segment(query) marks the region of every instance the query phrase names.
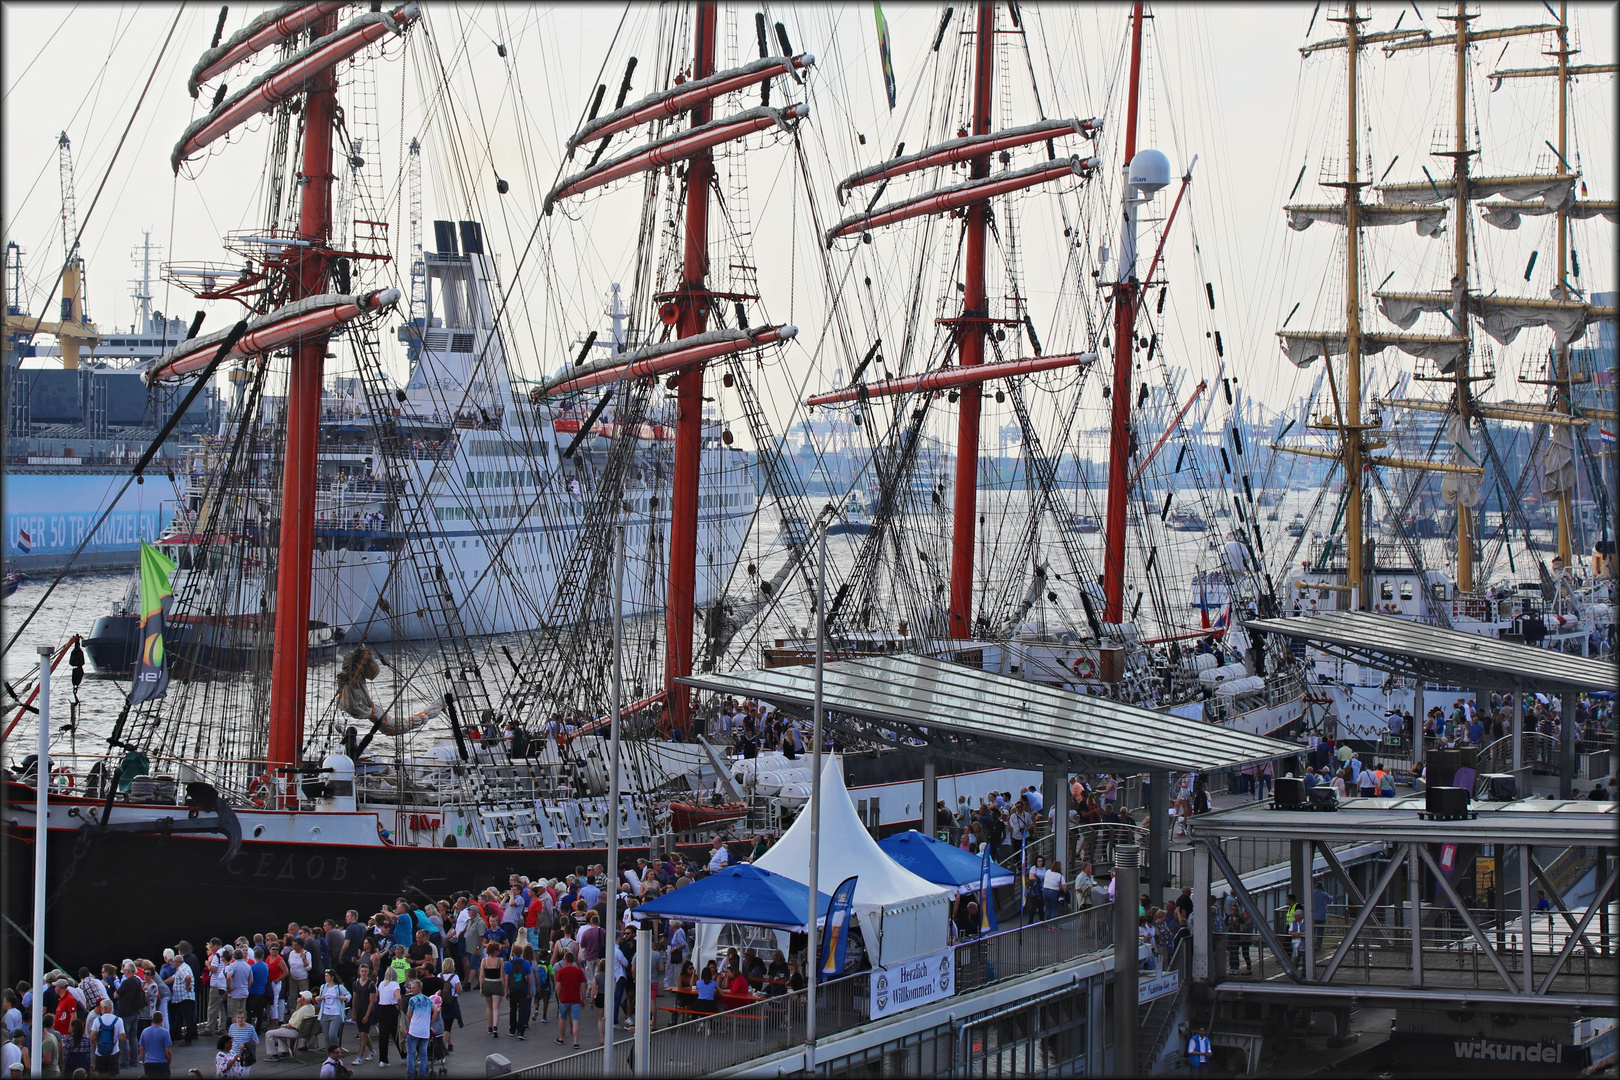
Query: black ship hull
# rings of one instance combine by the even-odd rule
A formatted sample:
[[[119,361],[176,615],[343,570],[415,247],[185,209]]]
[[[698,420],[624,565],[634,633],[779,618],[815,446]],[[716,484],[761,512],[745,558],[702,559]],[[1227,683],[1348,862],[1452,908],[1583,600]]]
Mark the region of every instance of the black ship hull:
[[[284,929],[291,920],[312,925],[352,908],[366,916],[402,897],[419,902],[492,886],[505,888],[510,875],[555,878],[606,860],[606,849],[491,849],[244,841],[235,856],[227,859],[228,841],[221,836],[104,833],[80,845],[80,834],[70,830],[52,830],[47,841],[47,880],[50,888],[45,937],[50,961],[71,972],[130,957],[156,957],[182,939],[199,946],[213,936],[233,941],[238,935]],[[4,856],[9,866],[4,909],[25,929],[32,907],[33,830],[17,826],[15,812],[7,813]],[[24,977],[32,946],[12,924],[7,923],[7,984]],[[621,867],[648,856],[647,846],[620,848]],[[682,853],[707,859],[709,844],[679,845]],[[750,844],[731,844],[733,860],[745,857]]]
[[[208,620],[171,617],[165,628],[165,646],[170,658],[171,674],[183,680],[221,673],[242,672],[264,662],[264,647],[259,641],[253,617]],[[98,618],[84,646],[97,673],[104,676],[131,675],[140,648],[139,617],[112,615]],[[311,621],[309,658],[312,662],[334,658],[345,636],[339,629]]]

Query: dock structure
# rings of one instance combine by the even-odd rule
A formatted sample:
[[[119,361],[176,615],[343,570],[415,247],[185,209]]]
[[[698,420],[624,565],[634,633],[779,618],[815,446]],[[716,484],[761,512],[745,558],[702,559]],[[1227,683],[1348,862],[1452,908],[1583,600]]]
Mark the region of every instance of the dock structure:
[[[1144,871],[1154,890],[1163,888],[1170,878],[1169,775],[1173,772],[1215,772],[1299,755],[1302,748],[1293,743],[1221,728],[1210,724],[921,655],[905,654],[836,660],[825,665],[822,691],[828,727],[845,740],[882,743],[938,757],[974,761],[991,767],[1040,768],[1046,776],[1047,798],[1067,796],[1067,776],[1076,773],[1143,774],[1148,779]],[[814,673],[806,666],[790,666],[729,673],[706,673],[683,680],[696,688],[766,701],[790,714],[809,718],[814,702]],[[924,832],[932,834],[937,792],[932,769],[925,772],[923,797]],[[1071,851],[1067,815],[1055,815],[1056,851]]]
[[[897,1074],[942,1075],[988,1060],[996,1070],[1043,1071],[1077,1064],[1089,1073],[1149,1073],[1187,1007],[1186,960],[1161,970],[1136,949],[1136,909],[1105,904],[1056,919],[1010,929],[954,946],[955,997],[881,1021],[862,1018],[868,991],[856,981],[827,993],[852,995],[847,1003],[818,997],[817,1069],[832,1075],[883,1059]],[[1215,772],[1297,757],[1300,746],[1025,680],[934,657],[905,654],[841,659],[823,665],[824,725],[843,740],[885,744],[934,758],[1041,769],[1052,807],[1067,805],[1069,774],[1106,772],[1146,776],[1147,826],[1137,830],[1149,893],[1161,904],[1170,869],[1169,787],[1171,773]],[[763,700],[792,715],[809,717],[814,707],[814,673],[803,666],[693,675],[681,680],[696,689]],[[803,1067],[791,1043],[792,1017],[785,1012],[772,1027],[777,1048],[736,1071],[771,1075]],[[926,768],[922,798],[924,831],[934,831],[935,770]],[[1066,814],[1053,814],[1055,851],[1073,852]],[[1115,1001],[1136,999],[1140,1008],[1128,1011],[1106,1005],[1105,986],[1112,982]],[[1137,878],[1136,845],[1119,842],[1115,853],[1130,852],[1128,875]],[[1130,963],[1117,964],[1119,942],[1125,942]]]
[[[1331,611],[1301,617],[1245,620],[1250,635],[1276,634],[1307,643],[1327,655],[1417,681],[1413,714],[1421,722],[1424,684],[1474,687],[1477,700],[1494,690],[1512,692],[1514,713],[1513,769],[1520,793],[1530,791],[1528,768],[1524,760],[1523,701],[1527,693],[1560,697],[1562,706],[1559,748],[1561,797],[1571,798],[1578,765],[1574,722],[1576,695],[1583,692],[1611,690],[1620,680],[1620,668],[1614,660],[1603,661],[1395,617],[1360,611]]]

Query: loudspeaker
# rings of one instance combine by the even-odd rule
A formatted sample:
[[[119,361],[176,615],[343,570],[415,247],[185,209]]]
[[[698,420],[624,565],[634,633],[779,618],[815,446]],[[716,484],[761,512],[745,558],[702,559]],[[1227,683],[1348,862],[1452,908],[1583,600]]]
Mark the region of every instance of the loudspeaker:
[[[1430,786],[1425,790],[1425,811],[1427,816],[1434,820],[1463,820],[1467,818],[1470,795],[1466,789],[1445,786],[1437,787]]]
[[[1459,756],[1459,767],[1472,767],[1477,768],[1478,762],[1478,747],[1472,746],[1467,746],[1456,749]]]
[[[1321,783],[1308,790],[1308,801],[1310,809],[1320,811],[1337,811],[1337,798],[1334,790],[1328,783]]]
[[[1453,782],[1457,770],[1462,764],[1460,752],[1456,750],[1437,749],[1428,752],[1424,779],[1429,787],[1442,786],[1450,786]]]
[[[1273,809],[1305,809],[1307,805],[1306,791],[1303,779],[1296,777],[1279,777],[1275,779]]]
[[[1481,798],[1490,801],[1510,801],[1517,798],[1517,779],[1512,773],[1492,773],[1479,777],[1479,782],[1482,793]]]

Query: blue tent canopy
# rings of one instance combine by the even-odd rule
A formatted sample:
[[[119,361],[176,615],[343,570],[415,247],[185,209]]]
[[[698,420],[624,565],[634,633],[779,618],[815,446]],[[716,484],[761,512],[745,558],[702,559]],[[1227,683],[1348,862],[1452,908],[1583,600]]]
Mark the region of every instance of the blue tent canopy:
[[[981,882],[981,858],[915,830],[911,830],[880,840],[878,846],[899,865],[930,882],[956,888],[959,894],[979,891]],[[992,862],[991,883],[993,887],[1015,884],[1017,880],[1014,873]]]
[[[639,906],[632,911],[632,918],[660,917],[689,922],[718,924],[739,923],[797,932],[807,931],[808,886],[750,864],[739,864],[725,869]],[[827,894],[817,891],[818,924],[824,917],[831,899]]]

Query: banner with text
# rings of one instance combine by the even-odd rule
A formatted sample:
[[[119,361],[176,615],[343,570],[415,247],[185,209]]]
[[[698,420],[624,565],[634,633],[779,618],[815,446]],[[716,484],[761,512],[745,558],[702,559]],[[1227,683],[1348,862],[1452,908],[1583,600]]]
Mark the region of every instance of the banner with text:
[[[954,996],[954,950],[948,949],[887,967],[873,967],[870,973],[871,999],[871,1019],[876,1019],[915,1007]]]

